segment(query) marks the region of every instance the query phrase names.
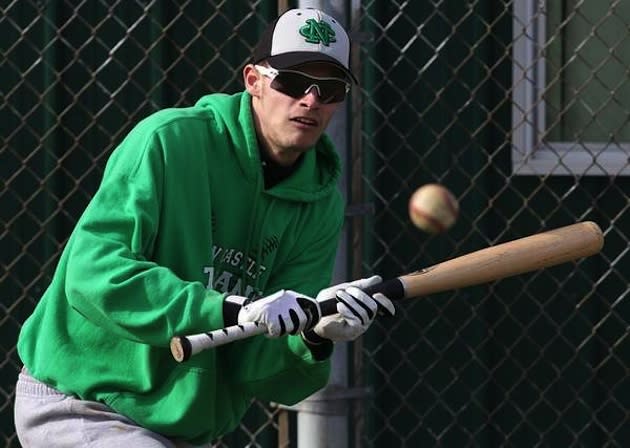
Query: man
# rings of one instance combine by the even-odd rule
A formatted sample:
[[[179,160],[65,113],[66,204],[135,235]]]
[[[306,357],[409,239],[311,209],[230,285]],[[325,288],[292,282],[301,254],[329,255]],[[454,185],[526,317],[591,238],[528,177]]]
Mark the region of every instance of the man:
[[[378,276],[324,289],[329,283],[343,217],[343,204],[336,185],[340,171],[338,155],[323,131],[355,80],[348,66],[350,45],[346,32],[332,17],[313,9],[289,10],[269,26],[243,73],[245,91],[234,95],[215,94],[202,97],[194,107],[162,110],[140,122],[116,149],[109,160],[101,184],[70,237],[50,285],[21,332],[17,348],[24,365],[16,387],[15,422],[22,446],[87,447],[105,446],[166,447],[200,445],[235,429],[253,399],[294,404],[327,384],[333,341],[354,340],[369,327],[379,307],[393,315],[393,304],[381,294],[367,295],[363,289],[381,281]],[[264,322],[269,334],[203,352],[184,364],[176,364],[167,347],[172,336],[206,331],[250,321]],[[319,302],[336,297],[338,314],[319,319]]]

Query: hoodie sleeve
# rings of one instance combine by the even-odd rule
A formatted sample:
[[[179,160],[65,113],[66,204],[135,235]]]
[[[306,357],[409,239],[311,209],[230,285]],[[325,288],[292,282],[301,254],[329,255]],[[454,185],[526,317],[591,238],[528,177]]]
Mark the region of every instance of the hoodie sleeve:
[[[66,295],[71,306],[93,323],[120,337],[152,345],[167,346],[172,335],[202,331],[222,327],[222,295],[214,291],[207,291],[201,282],[184,281],[170,269],[151,261],[160,229],[161,206],[164,187],[164,157],[159,138],[152,133],[135,128],[114,152],[108,163],[100,186],[74,230],[67,247]]]

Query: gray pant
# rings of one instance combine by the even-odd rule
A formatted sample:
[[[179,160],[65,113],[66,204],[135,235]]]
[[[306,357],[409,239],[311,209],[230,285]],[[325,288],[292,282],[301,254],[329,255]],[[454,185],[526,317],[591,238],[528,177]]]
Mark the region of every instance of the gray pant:
[[[129,419],[117,413],[102,403],[82,400],[64,394],[31,377],[24,368],[19,376],[16,386],[15,412],[15,426],[19,440],[23,448],[39,447],[56,448],[75,448],[79,447],[92,448],[130,447],[137,448],[176,448],[193,447],[189,444],[173,441],[139,426]]]

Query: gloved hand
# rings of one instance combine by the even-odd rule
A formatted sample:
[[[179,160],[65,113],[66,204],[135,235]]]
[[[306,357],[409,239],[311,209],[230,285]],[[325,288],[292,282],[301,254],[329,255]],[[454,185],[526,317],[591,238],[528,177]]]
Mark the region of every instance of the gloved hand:
[[[337,285],[324,289],[317,295],[316,300],[320,302],[334,298],[338,301],[337,306],[337,314],[322,317],[312,330],[303,333],[303,338],[308,342],[315,344],[320,343],[324,340],[341,341],[348,341],[356,339],[368,329],[379,310],[388,315],[392,316],[396,313],[393,303],[384,295],[378,292],[371,296],[362,291],[366,288],[382,282],[381,276],[376,275],[371,277]]]
[[[237,322],[241,324],[247,322],[257,322],[266,325],[268,337],[277,337],[287,334],[297,334],[310,328],[319,320],[321,314],[318,302],[314,299],[290,290],[280,290],[275,293],[257,300],[243,303],[238,313]],[[225,302],[236,302],[235,297],[226,297]]]

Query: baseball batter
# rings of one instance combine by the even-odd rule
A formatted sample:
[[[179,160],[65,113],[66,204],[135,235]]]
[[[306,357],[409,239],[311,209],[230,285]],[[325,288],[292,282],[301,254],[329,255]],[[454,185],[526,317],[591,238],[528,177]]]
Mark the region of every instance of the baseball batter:
[[[164,109],[141,121],[111,154],[98,190],[70,235],[50,284],[21,330],[17,349],[24,366],[16,385],[15,422],[21,446],[76,447],[166,447],[202,445],[236,428],[253,398],[293,405],[327,384],[333,342],[355,339],[371,325],[378,305],[393,314],[393,304],[383,295],[370,296],[361,290],[382,280],[377,276],[328,288],[345,207],[337,187],[341,163],[324,130],[356,80],[349,69],[349,39],[343,28],[331,17],[313,8],[287,11],[269,26],[243,72],[244,91],[233,95],[213,94],[202,97],[193,107]],[[172,359],[168,346],[172,336],[206,331],[255,320],[266,325],[268,334],[202,353],[180,365]],[[336,296],[338,314],[322,318],[313,329],[308,324],[318,320],[319,302]]]

